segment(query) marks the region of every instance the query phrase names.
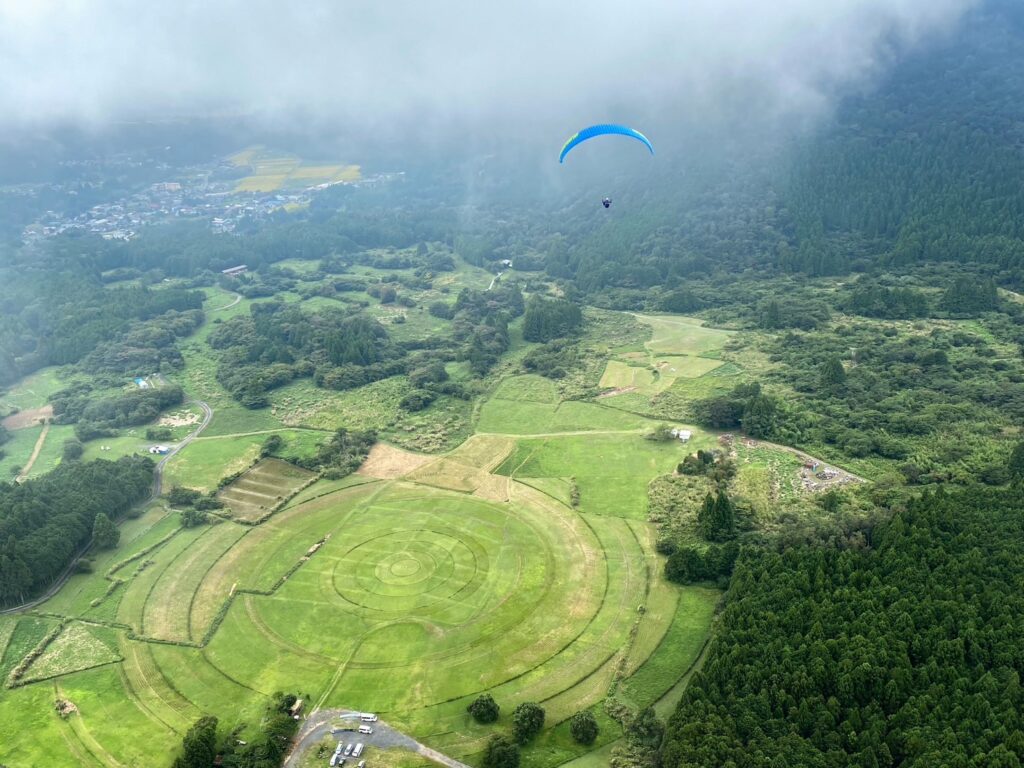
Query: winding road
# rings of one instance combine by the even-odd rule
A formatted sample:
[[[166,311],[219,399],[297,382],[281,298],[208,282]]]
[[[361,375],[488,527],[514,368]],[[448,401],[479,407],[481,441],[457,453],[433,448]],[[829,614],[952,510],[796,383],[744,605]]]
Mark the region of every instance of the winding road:
[[[162,492],[163,471],[168,461],[180,452],[183,448],[197,437],[209,424],[213,416],[213,410],[207,403],[197,400],[189,400],[185,403],[197,405],[203,410],[203,419],[197,427],[171,450],[155,465],[153,486],[150,496],[142,502],[141,506],[146,507],[158,499]],[[31,608],[41,604],[52,597],[64,584],[73,572],[78,560],[87,553],[91,546],[91,540],[79,551],[61,574],[42,595],[24,603],[0,610],[0,615],[8,614]]]

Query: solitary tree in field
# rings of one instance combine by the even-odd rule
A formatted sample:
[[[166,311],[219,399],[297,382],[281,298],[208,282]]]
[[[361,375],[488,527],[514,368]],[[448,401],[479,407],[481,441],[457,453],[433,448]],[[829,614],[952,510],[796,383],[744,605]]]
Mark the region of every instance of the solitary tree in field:
[[[109,549],[115,547],[119,540],[120,532],[107,515],[101,512],[97,514],[94,521],[93,534],[93,541],[96,546],[101,549]]]
[[[533,739],[543,728],[545,717],[545,709],[538,704],[533,702],[523,702],[514,709],[512,714],[513,724],[513,737],[517,743],[524,744]]]
[[[519,751],[516,745],[504,735],[494,733],[487,743],[482,761],[482,768],[518,768],[520,763]]]
[[[574,739],[580,744],[589,745],[595,741],[599,731],[598,725],[594,715],[590,710],[585,710],[575,714],[570,721],[570,732]]]
[[[498,719],[500,708],[493,698],[489,693],[483,693],[466,708],[477,722],[485,724],[492,723]]]

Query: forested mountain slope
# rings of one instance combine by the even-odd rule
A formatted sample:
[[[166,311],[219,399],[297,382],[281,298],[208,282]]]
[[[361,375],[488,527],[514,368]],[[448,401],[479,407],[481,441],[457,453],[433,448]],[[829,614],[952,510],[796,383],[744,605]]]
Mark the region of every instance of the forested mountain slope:
[[[1024,665],[1024,601],[1024,494],[1019,490],[929,494],[873,533],[875,549],[862,552],[800,546],[780,554],[750,550],[737,563],[720,626],[704,668],[694,678],[667,729],[662,758],[666,768],[706,766],[802,766],[1015,766],[1024,756],[1024,692],[1019,681]]]
[[[968,16],[962,28],[946,41],[921,50],[898,64],[877,88],[844,102],[831,129],[798,151],[790,183],[784,187],[783,200],[795,228],[796,249],[780,260],[784,268],[822,273],[845,272],[859,257],[882,256],[885,263],[900,265],[926,260],[948,260],[992,264],[1018,278],[1024,256],[1024,5],[996,0]]]

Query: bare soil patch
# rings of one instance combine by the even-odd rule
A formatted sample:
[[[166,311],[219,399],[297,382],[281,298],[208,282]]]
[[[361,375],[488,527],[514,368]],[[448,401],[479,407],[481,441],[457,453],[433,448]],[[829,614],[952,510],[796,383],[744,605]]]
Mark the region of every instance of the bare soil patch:
[[[2,424],[5,429],[14,430],[29,428],[47,422],[53,418],[53,405],[47,405],[39,408],[25,410],[9,416],[2,420]]]
[[[636,391],[639,387],[633,386],[623,387],[613,389],[600,394],[594,399],[601,399],[615,396]]]
[[[394,446],[379,442],[374,445],[362,466],[357,470],[357,474],[380,479],[397,479],[406,475],[434,460],[434,457],[415,453],[398,448]]]
[[[166,415],[157,423],[161,426],[177,427],[190,425],[199,423],[202,420],[200,414],[192,412],[179,412]]]

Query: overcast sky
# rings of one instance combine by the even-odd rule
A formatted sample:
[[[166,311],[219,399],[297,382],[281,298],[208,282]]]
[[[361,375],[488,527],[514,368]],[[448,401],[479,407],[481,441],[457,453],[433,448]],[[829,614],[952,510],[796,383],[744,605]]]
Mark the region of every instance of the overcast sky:
[[[272,121],[345,122],[396,135],[448,125],[480,129],[561,123],[572,126],[641,114],[662,114],[688,120],[813,120],[827,110],[842,90],[868,81],[889,63],[894,51],[949,31],[976,0],[539,0],[300,0],[91,0],[0,0],[0,126],[64,121],[101,126],[112,121],[212,113],[244,114]]]

